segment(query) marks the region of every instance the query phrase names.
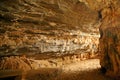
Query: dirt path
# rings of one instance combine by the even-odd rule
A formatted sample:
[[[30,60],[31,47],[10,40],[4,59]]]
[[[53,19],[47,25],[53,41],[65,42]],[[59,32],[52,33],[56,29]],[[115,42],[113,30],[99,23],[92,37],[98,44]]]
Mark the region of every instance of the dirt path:
[[[26,75],[27,80],[114,80],[105,76],[99,71],[100,67],[99,60],[97,59],[89,59],[91,60],[79,61],[81,62],[71,63],[72,64],[62,66],[60,69],[56,68],[43,68],[41,69],[28,72],[27,77]]]
[[[91,60],[86,60],[74,63],[67,65],[66,65],[62,68],[66,71],[73,71],[71,72],[78,71],[87,71],[96,69],[100,68],[100,66],[99,59],[89,59]]]
[[[64,73],[62,74],[66,75],[63,80],[114,80],[112,79],[111,79],[105,76],[101,73],[99,69],[100,69],[100,66],[99,59],[89,59],[91,60],[87,60],[74,63],[64,66],[63,71],[64,69]]]

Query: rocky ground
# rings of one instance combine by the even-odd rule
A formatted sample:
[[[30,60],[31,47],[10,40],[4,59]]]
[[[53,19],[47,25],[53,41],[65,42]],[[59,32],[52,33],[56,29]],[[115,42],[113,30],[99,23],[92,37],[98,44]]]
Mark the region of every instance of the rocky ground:
[[[12,80],[17,80],[21,80],[22,77],[22,80],[114,80],[104,75],[100,70],[101,66],[100,65],[100,60],[98,59],[93,58],[93,59],[78,58],[78,55],[74,55],[70,56],[56,58],[42,59],[27,58],[24,56],[20,57],[16,56],[6,57],[1,58],[0,64],[1,62],[0,71],[0,80],[2,76],[3,77],[6,77],[7,79]],[[16,76],[18,77],[14,77],[8,78],[7,77],[11,77],[9,76]],[[21,70],[22,68],[22,72]],[[2,80],[4,80],[3,78]]]
[[[42,80],[115,80],[115,79],[105,76],[101,71],[100,60],[95,58],[91,59],[87,59],[83,58],[81,59],[76,56],[78,55],[73,55],[72,57],[68,56],[60,58],[57,58],[41,59],[38,60],[38,59],[22,57],[14,56],[9,57],[5,57],[1,58],[0,74],[0,80],[2,79],[3,80],[9,79],[10,80]],[[9,77],[10,77],[11,76],[18,76],[16,77],[6,78]],[[1,78],[2,77],[6,77],[5,79]],[[22,72],[21,70],[22,68]]]
[[[66,65],[63,66],[58,69],[59,68],[44,68],[37,70],[32,71],[34,70],[32,70],[29,72],[28,73],[25,77],[27,80],[115,80],[111,78],[109,78],[107,77],[102,74],[99,69],[100,69],[99,59],[91,59],[89,60],[82,61],[74,63],[73,63]]]
[[[22,78],[22,80],[114,80],[114,79],[108,77],[103,74],[102,73],[100,70],[100,66],[99,59],[92,59],[88,60],[78,61],[74,62],[74,60],[72,64],[72,62],[67,64],[68,63],[56,66],[52,64],[54,64],[55,63],[49,62],[46,60],[38,60],[36,61],[40,61],[40,62],[42,66],[38,68],[38,66],[33,66],[35,67],[33,68],[37,67],[35,68],[37,69],[32,69],[28,71],[24,71],[22,74],[22,77],[20,77],[16,77],[15,80],[21,80],[21,79]],[[17,71],[17,74],[20,75],[19,71]],[[57,63],[59,63],[58,61]]]

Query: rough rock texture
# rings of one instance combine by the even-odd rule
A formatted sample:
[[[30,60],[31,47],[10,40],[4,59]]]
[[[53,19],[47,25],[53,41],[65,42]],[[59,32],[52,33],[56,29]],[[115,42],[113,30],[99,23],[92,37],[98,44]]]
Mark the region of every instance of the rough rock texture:
[[[58,54],[76,53],[76,51],[79,53],[95,53],[99,50],[97,50],[98,46],[98,37],[99,39],[98,26],[100,25],[98,21],[98,13],[88,8],[83,2],[79,2],[78,0],[17,0],[13,1],[9,0],[5,1],[2,0],[0,3],[0,35],[0,55],[20,55],[25,54],[27,55],[45,53],[50,53],[50,52]]]
[[[120,42],[119,44],[120,38],[120,26],[119,28],[120,24],[120,1],[118,0],[96,0],[92,1],[88,0],[80,0],[84,2],[85,2],[88,6],[95,10],[99,10],[98,11],[101,15],[101,20],[100,33],[101,37],[100,38],[100,42],[99,51],[101,56],[101,60],[100,63],[101,61],[102,70],[107,73],[105,74],[112,77],[120,77],[120,50],[119,46],[120,48]],[[98,5],[102,5],[101,7]],[[96,5],[95,3],[96,1]]]
[[[100,72],[99,67],[100,69],[99,59],[89,59],[91,60],[86,60],[78,62],[77,62],[70,64],[66,64],[62,66],[64,67],[56,68],[48,68],[48,66],[47,66],[43,68],[39,68],[41,69],[27,71],[27,72],[20,75],[20,70],[19,72],[14,70],[15,71],[8,71],[5,73],[9,74],[16,75],[15,72],[21,76],[17,77],[13,77],[13,79],[8,78],[8,77],[5,79],[5,78],[1,80],[113,80],[114,80],[114,79],[107,77]],[[4,75],[3,73],[2,75]],[[1,78],[1,74],[0,76]]]
[[[0,58],[0,70],[21,70],[26,71],[31,69],[31,65],[28,59],[25,57],[12,56],[10,57],[4,57]]]
[[[20,55],[24,54],[31,55],[29,54],[52,53],[56,53],[57,55],[61,54],[74,53],[92,53],[90,54],[97,52],[98,44],[99,33],[98,32],[98,27],[100,27],[100,43],[99,50],[101,57],[101,65],[104,70],[105,70],[107,76],[108,75],[117,77],[120,76],[120,52],[119,45],[120,45],[119,41],[120,33],[119,35],[120,27],[119,29],[120,21],[120,0],[15,0],[14,2],[11,0],[0,0],[0,50],[0,54],[1,56],[6,55]]]
[[[118,76],[116,77],[120,76],[120,47],[119,49],[120,45],[119,47],[120,41],[119,43],[120,39],[120,33],[119,35],[120,30],[120,26],[119,28],[120,24],[119,22],[120,20],[119,21],[120,16],[119,18],[120,13],[118,11],[114,11],[114,7],[113,9],[109,8],[107,10],[106,8],[107,15],[105,19],[103,19],[103,23],[100,28],[100,35],[101,33],[100,41],[100,45],[101,61],[101,66],[107,70],[106,75],[114,76]]]

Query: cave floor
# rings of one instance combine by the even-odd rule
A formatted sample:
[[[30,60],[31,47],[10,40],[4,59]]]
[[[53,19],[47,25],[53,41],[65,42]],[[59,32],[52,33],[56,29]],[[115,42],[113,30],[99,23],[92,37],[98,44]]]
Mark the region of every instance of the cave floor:
[[[25,79],[30,80],[115,80],[103,75],[100,71],[100,66],[99,59],[89,59],[91,60],[86,60],[73,63],[65,65],[61,67],[57,68],[46,68],[48,67],[44,68],[41,68],[36,70],[32,70],[26,73],[28,74],[25,75]]]

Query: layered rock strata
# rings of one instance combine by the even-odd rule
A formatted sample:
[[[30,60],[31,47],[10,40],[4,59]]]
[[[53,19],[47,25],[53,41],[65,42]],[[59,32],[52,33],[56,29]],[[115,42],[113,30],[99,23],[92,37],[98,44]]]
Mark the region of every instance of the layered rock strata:
[[[31,64],[29,60],[30,59],[28,59],[25,57],[12,56],[10,57],[4,57],[0,58],[0,71],[3,70],[18,70],[27,71],[31,69],[32,69]]]
[[[1,1],[0,4],[0,32],[0,54],[1,56],[8,55],[29,55],[45,53],[51,53],[59,55],[63,54],[74,53],[76,54],[76,50],[79,53],[93,53],[91,54],[97,53],[99,33],[98,32],[98,28],[99,24],[98,19],[98,13],[88,8],[84,3],[77,1],[79,0],[72,1],[74,0],[50,0],[52,1],[46,0],[18,0],[12,1],[8,0],[6,1]]]
[[[120,73],[120,66],[119,51],[120,53],[119,46],[119,26],[120,6],[120,1],[118,0],[15,0],[14,2],[10,0],[5,1],[1,0],[0,5],[0,56],[11,55],[28,55],[46,53],[44,54],[50,53],[54,54],[57,56],[62,54],[66,54],[70,53],[75,54],[88,53],[92,54],[97,52],[98,44],[99,33],[98,32],[98,27],[100,27],[100,36],[101,35],[100,39],[99,52],[101,56],[101,65],[104,69],[106,73],[106,75],[118,77]],[[99,21],[100,19],[101,26],[100,26]]]

